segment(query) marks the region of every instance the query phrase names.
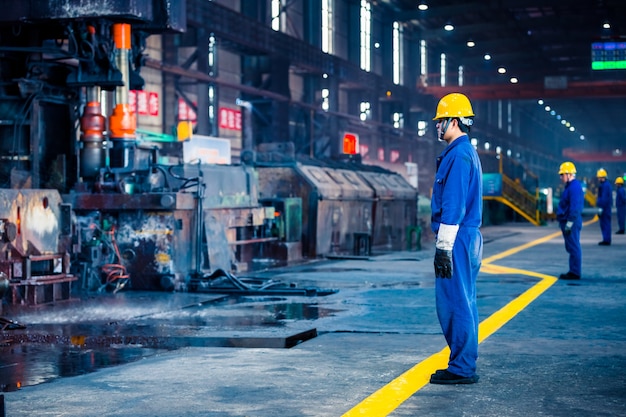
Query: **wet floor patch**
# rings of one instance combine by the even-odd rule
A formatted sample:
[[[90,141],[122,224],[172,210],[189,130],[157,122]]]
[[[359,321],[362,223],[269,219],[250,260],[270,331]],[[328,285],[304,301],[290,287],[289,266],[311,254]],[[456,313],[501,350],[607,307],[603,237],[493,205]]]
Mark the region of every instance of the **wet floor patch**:
[[[77,305],[74,309],[66,307],[58,311],[27,313],[20,317],[30,318],[30,322],[14,321],[24,327],[0,332],[0,391],[9,391],[46,382],[58,378],[74,376],[128,363],[160,353],[188,347],[277,348],[291,348],[318,336],[314,326],[307,327],[307,322],[334,315],[339,311],[325,308],[309,298],[294,300],[284,297],[227,296],[170,307],[166,305],[156,307],[141,303],[131,306],[121,303],[115,306],[104,303],[89,305]]]
[[[110,346],[106,348],[88,348],[55,344],[21,343],[0,348],[0,391],[5,392],[13,391],[27,386],[31,386],[51,381],[58,378],[75,376],[92,372],[103,368],[132,362],[158,353],[165,350],[143,348],[134,346]]]

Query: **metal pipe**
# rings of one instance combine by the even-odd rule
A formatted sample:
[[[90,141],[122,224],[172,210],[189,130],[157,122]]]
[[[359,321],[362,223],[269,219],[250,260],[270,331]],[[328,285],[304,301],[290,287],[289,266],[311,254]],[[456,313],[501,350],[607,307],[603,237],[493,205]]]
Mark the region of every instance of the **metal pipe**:
[[[122,75],[123,86],[116,87],[115,94],[115,106],[111,115],[109,129],[113,147],[111,154],[111,166],[124,168],[134,165],[134,151],[136,135],[136,115],[131,110],[129,104],[129,82],[130,76],[129,67],[129,56],[131,48],[131,26],[128,24],[113,24],[113,34],[116,50],[116,64]]]

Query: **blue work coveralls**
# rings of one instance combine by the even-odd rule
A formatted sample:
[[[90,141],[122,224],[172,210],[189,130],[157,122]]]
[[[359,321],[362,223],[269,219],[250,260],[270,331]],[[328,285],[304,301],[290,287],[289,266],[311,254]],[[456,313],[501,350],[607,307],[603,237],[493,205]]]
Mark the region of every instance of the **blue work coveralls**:
[[[612,194],[612,188],[609,182],[605,180],[599,184],[597,196],[597,207],[602,208],[602,212],[599,216],[599,220],[602,237],[602,241],[611,243],[611,238]]]
[[[582,227],[582,211],[584,207],[584,195],[582,185],[576,178],[566,183],[558,205],[556,213],[557,220],[563,233],[565,248],[569,256],[569,272],[581,276],[582,266],[582,252],[580,242],[580,235]],[[568,221],[574,222],[570,233],[568,234],[564,233],[565,226]]]
[[[478,156],[466,134],[451,142],[440,155],[433,188],[433,195],[431,201],[432,218],[431,228],[436,235],[441,224],[460,225],[452,251],[453,271],[451,279],[437,278],[435,287],[436,295],[436,308],[441,327],[451,352],[447,370],[459,376],[470,377],[476,375],[476,362],[478,355],[478,327],[479,321],[476,300],[476,280],[482,260],[483,239],[479,229],[482,221],[482,167]]]
[[[617,214],[618,228],[619,231],[625,231],[626,215],[626,189],[622,186],[618,186],[616,190],[616,202],[615,200]]]

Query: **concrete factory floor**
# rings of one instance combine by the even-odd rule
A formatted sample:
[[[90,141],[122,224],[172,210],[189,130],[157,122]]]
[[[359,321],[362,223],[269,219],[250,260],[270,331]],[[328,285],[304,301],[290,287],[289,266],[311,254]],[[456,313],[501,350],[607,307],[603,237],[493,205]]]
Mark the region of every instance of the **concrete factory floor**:
[[[1,332],[0,384],[6,416],[244,416],[255,417],[295,416],[626,416],[626,235],[615,235],[611,247],[597,246],[600,236],[598,222],[587,222],[582,232],[583,280],[562,282],[554,278],[567,271],[567,255],[556,223],[541,228],[523,224],[484,227],[484,264],[478,280],[479,311],[482,318],[478,384],[453,386],[429,385],[430,373],[446,365],[445,343],[434,310],[433,243],[425,243],[423,251],[376,254],[368,258],[323,260],[255,274],[299,286],[335,289],[335,294],[314,297],[273,295],[231,296],[203,293],[173,293],[120,292],[34,309],[5,309],[3,316],[27,327]]]

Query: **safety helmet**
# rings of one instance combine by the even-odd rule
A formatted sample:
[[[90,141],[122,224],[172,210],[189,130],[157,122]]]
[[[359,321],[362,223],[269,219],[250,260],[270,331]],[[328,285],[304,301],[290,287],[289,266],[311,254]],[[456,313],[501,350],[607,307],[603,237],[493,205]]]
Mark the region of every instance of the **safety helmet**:
[[[441,98],[437,106],[436,114],[433,120],[436,120],[448,118],[460,118],[464,124],[472,124],[470,123],[466,123],[469,119],[462,120],[467,117],[471,117],[475,116],[469,99],[464,94],[458,93],[451,93]]]
[[[607,171],[605,169],[601,168],[597,171],[596,177],[597,176],[599,178],[603,177],[606,178],[607,176]]]
[[[576,168],[575,166],[572,162],[568,161],[564,162],[560,165],[558,175],[564,174],[576,174]]]
[[[615,181],[615,184],[624,184],[624,178],[622,177],[617,177]]]

